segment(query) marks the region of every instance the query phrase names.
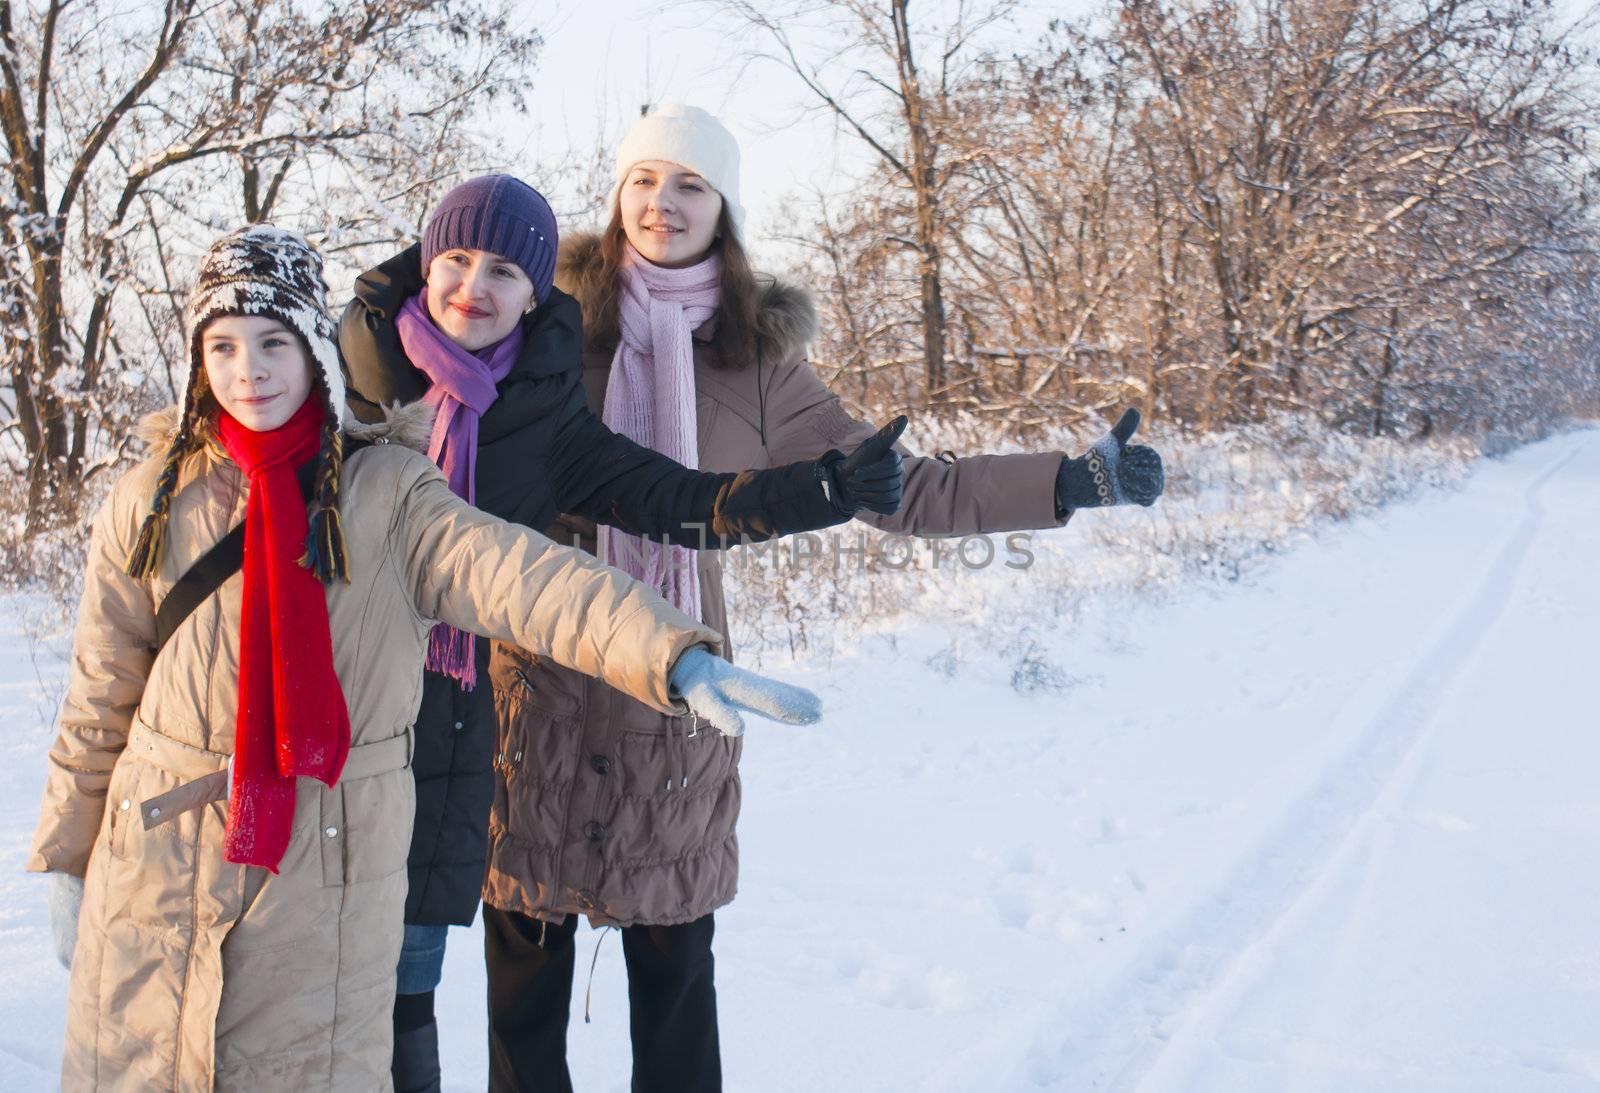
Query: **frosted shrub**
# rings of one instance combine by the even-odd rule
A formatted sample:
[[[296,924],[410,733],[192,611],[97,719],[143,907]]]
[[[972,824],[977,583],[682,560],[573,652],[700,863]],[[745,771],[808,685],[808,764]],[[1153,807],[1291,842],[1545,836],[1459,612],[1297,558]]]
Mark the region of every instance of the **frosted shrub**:
[[[1450,487],[1462,481],[1478,451],[1471,442],[1458,439],[1415,441],[1347,436],[1312,420],[1287,418],[1260,425],[1195,436],[1160,430],[1138,436],[1162,451],[1168,475],[1166,496],[1153,508],[1081,513],[1063,530],[1022,535],[1015,545],[1005,535],[988,536],[988,546],[948,539],[937,544],[888,536],[855,522],[802,546],[792,540],[752,556],[748,547],[729,551],[726,560],[733,646],[745,658],[772,652],[829,656],[865,635],[905,632],[911,622],[934,623],[956,635],[953,645],[928,659],[931,668],[952,675],[962,659],[962,634],[977,648],[997,626],[1010,635],[1071,625],[1088,604],[1109,595],[1157,596],[1186,580],[1230,582],[1248,578],[1255,567],[1322,524],[1342,520],[1427,488]],[[1080,452],[1094,437],[1058,429],[1020,443],[991,436],[975,419],[958,417],[917,426],[918,454],[1059,450]],[[1070,683],[1062,669],[1043,660],[1031,640],[1006,640],[1014,687],[1051,692]]]

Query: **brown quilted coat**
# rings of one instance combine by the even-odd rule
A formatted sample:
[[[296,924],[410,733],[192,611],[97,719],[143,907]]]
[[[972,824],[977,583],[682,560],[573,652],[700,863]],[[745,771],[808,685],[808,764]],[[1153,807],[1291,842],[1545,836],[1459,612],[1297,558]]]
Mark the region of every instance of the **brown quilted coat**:
[[[572,673],[536,653],[496,643],[491,665],[501,736],[485,902],[552,921],[580,911],[597,923],[672,925],[693,920],[732,900],[737,885],[740,742],[684,718],[664,715],[601,683]],[[720,368],[702,327],[695,349],[700,464],[706,471],[757,468],[817,457],[833,447],[847,452],[874,432],[874,425],[853,419],[805,361],[804,349],[816,331],[815,311],[804,292],[774,284],[763,295],[759,367]],[[907,458],[904,502],[895,517],[861,517],[883,530],[921,536],[951,536],[1060,526],[1053,499],[1061,452],[955,459]],[[597,237],[580,235],[564,240],[557,281],[581,301],[591,298],[597,263]],[[699,557],[704,622],[727,632],[719,554],[705,551]],[[592,408],[601,411],[612,353],[586,352],[583,375]],[[594,524],[565,516],[550,535],[594,551]]]
[[[390,1087],[391,1020],[414,797],[409,760],[427,634],[434,619],[517,643],[582,672],[601,674],[642,709],[671,712],[666,671],[686,647],[718,638],[622,574],[530,531],[487,516],[456,499],[431,461],[399,444],[377,443],[346,459],[341,502],[351,578],[326,590],[335,661],[352,722],[352,752],[336,787],[300,779],[293,837],[277,874],[222,861],[224,802],[194,795],[200,780],[225,768],[233,747],[242,577],[236,574],[186,620],[153,659],[154,609],[179,575],[245,515],[246,482],[215,447],[189,457],[174,496],[160,572],[150,583],[131,579],[122,568],[152,495],[161,459],[149,459],[122,478],[94,522],[69,684],[28,869],[87,875],[71,981],[62,1086],[68,1090],[382,1090]],[[430,411],[421,403],[400,412],[374,439],[426,441]]]

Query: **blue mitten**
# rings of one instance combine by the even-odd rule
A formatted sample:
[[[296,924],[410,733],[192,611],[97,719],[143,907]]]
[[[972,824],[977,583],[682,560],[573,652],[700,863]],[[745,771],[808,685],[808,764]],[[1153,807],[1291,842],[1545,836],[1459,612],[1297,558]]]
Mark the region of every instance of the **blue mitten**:
[[[63,968],[70,969],[77,941],[79,916],[84,894],[84,878],[60,872],[47,873],[49,880],[48,907],[56,955]]]
[[[702,646],[694,646],[683,653],[671,670],[669,684],[672,695],[683,700],[694,714],[708,721],[726,735],[739,737],[745,730],[739,710],[749,711],[789,725],[815,723],[821,716],[821,699],[806,689],[776,681],[740,668],[712,654]]]

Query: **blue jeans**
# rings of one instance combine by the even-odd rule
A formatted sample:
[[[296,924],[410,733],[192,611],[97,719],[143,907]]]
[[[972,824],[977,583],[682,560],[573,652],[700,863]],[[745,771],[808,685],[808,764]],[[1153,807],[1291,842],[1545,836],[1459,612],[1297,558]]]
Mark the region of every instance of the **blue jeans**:
[[[396,993],[401,995],[420,994],[434,990],[441,981],[448,926],[442,925],[423,925],[405,924],[402,950],[398,964]]]

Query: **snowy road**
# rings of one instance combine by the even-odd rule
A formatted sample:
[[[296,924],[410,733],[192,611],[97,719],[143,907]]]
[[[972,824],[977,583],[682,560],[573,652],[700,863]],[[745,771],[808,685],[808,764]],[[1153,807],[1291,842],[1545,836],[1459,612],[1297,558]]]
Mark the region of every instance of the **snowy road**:
[[[1032,655],[1068,681],[1060,690],[1018,694],[1006,636],[929,627],[888,642],[871,639],[830,667],[766,665],[820,688],[831,714],[817,730],[753,726],[747,741],[742,893],[717,919],[726,1078],[730,1090],[1575,1090],[1600,1088],[1600,721],[1595,700],[1600,622],[1600,430],[1556,438],[1480,466],[1465,486],[1329,530],[1239,586],[1193,589],[1165,604],[1102,608],[1079,624],[1038,634]],[[0,650],[0,699],[11,723],[0,774],[0,938],[0,1089],[52,1089],[65,980],[49,956],[40,881],[17,874],[33,822],[47,736],[35,712],[60,666],[46,660],[40,684],[10,611]],[[627,1089],[626,987],[615,937],[600,949],[588,1026],[579,982],[571,1037],[574,1079],[581,1090]],[[447,1089],[483,1089],[482,975],[476,931],[453,934],[443,993]],[[579,932],[581,978],[599,934]]]

